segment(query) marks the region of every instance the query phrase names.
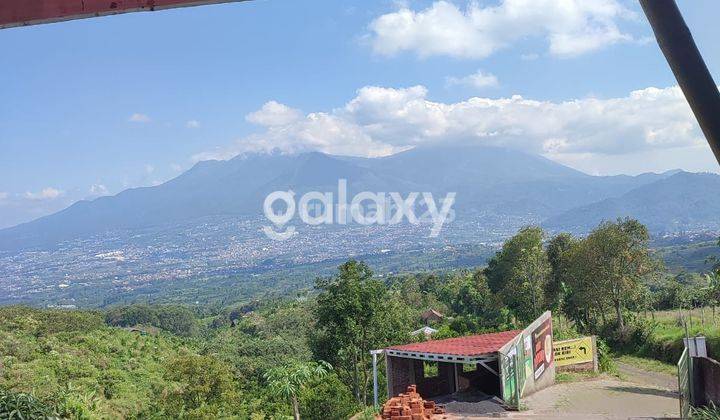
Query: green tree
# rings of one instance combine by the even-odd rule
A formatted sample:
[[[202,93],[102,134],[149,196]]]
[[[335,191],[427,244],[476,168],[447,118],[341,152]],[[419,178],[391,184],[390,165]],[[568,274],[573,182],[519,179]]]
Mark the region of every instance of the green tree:
[[[646,227],[634,219],[620,219],[615,222],[603,222],[584,239],[579,241],[568,251],[563,274],[573,292],[568,300],[568,314],[582,325],[592,325],[592,319],[599,315],[603,325],[607,323],[606,312],[609,308],[614,314],[617,328],[622,332],[625,328],[624,313],[629,305],[637,303],[642,293],[642,280],[654,274],[658,268],[658,262],[651,257],[648,247],[649,236]]]
[[[265,373],[265,378],[269,389],[272,394],[286,399],[291,403],[295,420],[300,420],[300,408],[298,396],[305,387],[313,381],[324,378],[332,368],[328,363],[322,361],[318,362],[294,363],[274,368]]]
[[[567,276],[565,272],[567,266],[565,262],[569,253],[576,242],[575,238],[571,235],[567,233],[561,233],[554,237],[548,242],[546,250],[547,256],[551,271],[545,292],[545,300],[552,310],[559,311],[563,311],[566,297],[569,292],[565,279]]]
[[[126,327],[140,325],[151,325],[165,330],[181,336],[191,336],[196,334],[198,329],[194,313],[188,308],[183,306],[173,305],[151,306],[146,304],[138,304],[113,308],[106,313],[105,319],[108,325]]]
[[[158,322],[156,326],[163,329],[171,332],[175,334],[188,337],[197,334],[198,328],[195,316],[191,310],[186,307],[173,305],[166,305],[162,306],[158,306],[156,310],[156,314]]]
[[[168,395],[167,400],[163,404],[162,409],[169,415],[175,416],[202,417],[211,413],[215,416],[219,416],[223,413],[233,411],[233,406],[240,399],[235,389],[230,368],[212,356],[198,355],[190,353],[180,355],[171,361],[164,376],[172,385],[164,392]]]
[[[363,262],[350,260],[339,267],[339,273],[333,278],[317,280],[316,287],[321,291],[317,298],[316,317],[316,327],[312,334],[311,343],[315,359],[326,360],[332,364],[340,378],[350,385],[358,402],[366,404],[372,369],[369,352],[373,349],[383,348],[393,343],[406,341],[412,324],[410,312],[398,292],[389,290],[384,283],[373,278],[372,270]]]
[[[522,229],[514,236],[505,242],[502,249],[491,259],[485,271],[490,289],[494,292],[499,294],[501,298],[520,321],[527,322],[539,316],[545,306],[545,291],[550,275],[550,265],[542,244],[544,233],[539,227],[527,227]]]
[[[477,332],[500,327],[508,322],[507,310],[498,297],[489,288],[486,277],[481,269],[472,274],[466,274],[455,279],[458,284],[451,301],[451,309],[459,316],[454,319],[453,324],[458,333]]]
[[[707,299],[708,303],[712,306],[713,322],[715,321],[716,310],[716,306],[720,303],[720,271],[716,270],[704,275],[707,283]]]

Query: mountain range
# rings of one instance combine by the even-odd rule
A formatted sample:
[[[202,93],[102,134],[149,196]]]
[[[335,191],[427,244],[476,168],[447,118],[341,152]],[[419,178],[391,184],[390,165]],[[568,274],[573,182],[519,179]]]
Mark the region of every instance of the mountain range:
[[[658,174],[648,173],[635,176],[591,176],[540,156],[503,148],[471,146],[418,147],[383,158],[365,158],[334,156],[316,152],[293,154],[245,154],[226,161],[203,161],[177,177],[158,186],[129,189],[116,195],[78,202],[60,212],[23,224],[0,231],[0,250],[9,251],[52,246],[64,241],[116,230],[132,230],[161,225],[186,224],[211,216],[261,216],[264,197],[274,190],[294,190],[298,195],[308,191],[336,191],[338,179],[347,179],[350,195],[361,191],[430,192],[443,196],[449,192],[457,192],[455,208],[458,219],[471,220],[479,215],[526,218],[530,222],[538,222],[551,230],[587,231],[602,221],[627,216],[638,218],[655,232],[676,232],[700,229],[718,229],[720,222],[720,176],[707,173],[690,173],[676,170]]]

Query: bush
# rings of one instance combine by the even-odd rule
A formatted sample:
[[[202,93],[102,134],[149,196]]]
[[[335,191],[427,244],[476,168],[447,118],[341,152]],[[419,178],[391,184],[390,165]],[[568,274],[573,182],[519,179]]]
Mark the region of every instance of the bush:
[[[212,356],[204,356],[186,353],[170,361],[168,370],[164,376],[172,385],[162,392],[167,395],[162,408],[175,417],[179,417],[183,414],[193,417],[203,418],[204,415],[213,412],[218,416],[230,408],[240,399],[235,389],[230,367],[224,364]]]
[[[92,411],[97,408],[95,395],[92,393],[85,395],[77,395],[77,390],[71,394],[70,392],[62,393],[56,400],[57,411],[60,417],[64,419],[83,420],[89,420],[93,418]]]
[[[335,374],[330,374],[320,381],[306,388],[300,395],[300,408],[301,418],[317,420],[343,420],[349,418],[360,409],[353,396],[350,390]]]
[[[720,420],[720,408],[716,407],[714,403],[711,402],[709,406],[698,408],[692,408],[691,415],[691,419],[696,420]]]
[[[556,341],[578,338],[584,336],[578,332],[574,325],[567,321],[562,322],[554,314],[553,319],[553,339]]]
[[[598,357],[598,368],[600,372],[614,373],[616,371],[616,367],[614,362],[611,356],[611,352],[610,348],[606,342],[600,338],[597,338],[596,341]]]
[[[443,339],[458,337],[460,335],[448,325],[444,324],[437,328],[438,332],[432,335],[432,339],[436,340]]]
[[[366,407],[360,414],[357,418],[359,419],[357,420],[374,420],[377,418],[378,412],[374,407]]]
[[[1,388],[0,389],[0,418],[9,420],[18,419],[42,419],[57,418],[58,416],[54,408],[47,404],[37,399],[32,395],[24,393],[17,393]]]
[[[629,321],[623,330],[618,330],[614,324],[606,324],[601,330],[599,335],[605,340],[608,345],[612,347],[615,351],[632,353],[636,352],[652,339],[657,325],[651,321],[636,318]]]

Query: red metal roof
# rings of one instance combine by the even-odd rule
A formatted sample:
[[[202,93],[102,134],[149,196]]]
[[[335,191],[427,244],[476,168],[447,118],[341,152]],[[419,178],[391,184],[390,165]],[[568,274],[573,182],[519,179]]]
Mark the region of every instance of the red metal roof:
[[[177,7],[202,5],[246,0],[0,0],[0,29],[18,26],[55,22],[74,19],[109,15],[128,12],[141,11],[150,11]]]
[[[439,340],[431,340],[423,342],[389,347],[389,350],[438,354],[461,356],[472,356],[497,352],[501,348],[517,336],[523,330],[514,330],[501,332],[461,337]]]

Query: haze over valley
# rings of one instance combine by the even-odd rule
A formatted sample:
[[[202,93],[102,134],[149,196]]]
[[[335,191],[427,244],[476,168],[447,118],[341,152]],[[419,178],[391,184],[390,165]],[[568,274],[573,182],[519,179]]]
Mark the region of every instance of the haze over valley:
[[[306,286],[278,279],[298,267],[300,273],[323,273],[350,256],[374,259],[386,272],[482,265],[500,244],[524,225],[540,225],[551,233],[566,231],[583,235],[602,221],[632,216],[647,224],[657,242],[710,240],[720,229],[720,175],[675,171],[628,176],[591,176],[539,156],[504,148],[473,146],[420,147],[383,158],[342,157],[313,152],[290,154],[245,154],[226,161],[205,161],[162,185],[126,190],[116,195],[79,202],[55,214],[0,231],[0,289],[5,301],[89,306],[110,303],[115,299],[134,299],[136,295],[159,296],[169,289],[178,291],[195,282],[234,282],[246,297],[260,292]],[[274,241],[263,235],[262,227],[271,224],[262,214],[264,196],[274,191],[294,191],[297,197],[308,191],[337,192],[339,179],[347,179],[349,196],[362,191],[400,193],[403,197],[412,192],[431,192],[438,200],[450,192],[457,192],[453,219],[446,223],[437,237],[429,237],[430,223],[363,226],[357,223],[309,226],[294,218],[297,234],[285,241]]]

